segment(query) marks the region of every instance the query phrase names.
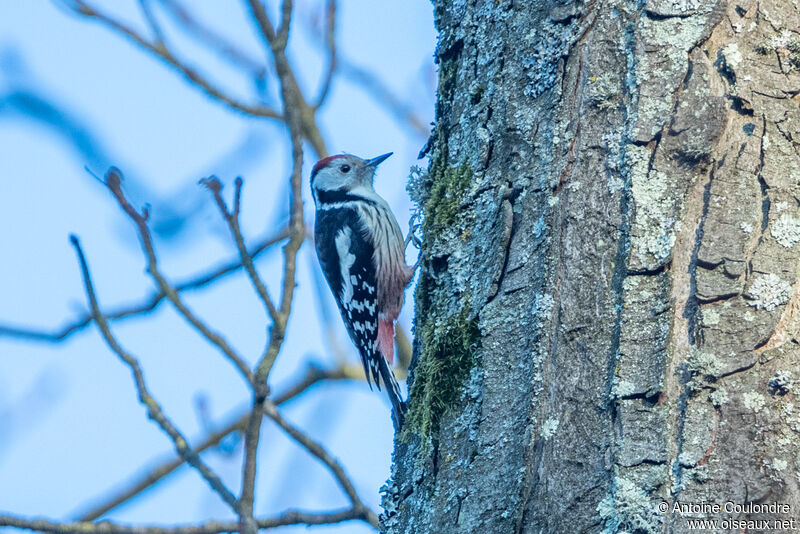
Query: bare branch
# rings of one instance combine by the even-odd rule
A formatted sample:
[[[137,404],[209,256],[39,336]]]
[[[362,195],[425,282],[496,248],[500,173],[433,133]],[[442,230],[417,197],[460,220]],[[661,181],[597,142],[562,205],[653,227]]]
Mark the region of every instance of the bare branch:
[[[336,15],[336,0],[328,0],[326,8],[325,39],[325,45],[328,52],[328,67],[319,94],[313,107],[315,111],[321,107],[326,100],[331,88],[333,78],[337,68],[337,53],[335,37]]]
[[[203,462],[195,451],[191,448],[183,435],[165,415],[160,406],[147,389],[142,370],[137,359],[123,349],[111,332],[108,324],[99,307],[87,262],[77,237],[73,235],[70,239],[78,257],[86,293],[92,311],[93,319],[107,345],[131,370],[137,391],[140,403],[147,408],[148,417],[156,423],[169,437],[172,441],[178,454],[188,463],[197,470],[215,492],[234,510],[238,512],[238,503],[235,497],[225,486],[219,477]]]
[[[236,99],[214,85],[197,71],[180,60],[162,43],[150,41],[128,26],[91,6],[83,0],[63,0],[76,13],[86,17],[95,19],[110,28],[120,33],[155,55],[180,72],[191,82],[209,96],[225,104],[231,108],[253,116],[281,119],[281,115],[267,106],[246,104]]]
[[[167,527],[155,526],[138,526],[121,524],[105,521],[96,523],[86,522],[61,523],[43,519],[30,519],[9,515],[0,515],[0,527],[8,527],[55,534],[216,534],[236,531],[239,525],[234,522],[218,522],[214,521],[198,525],[184,525]],[[345,510],[328,512],[306,512],[291,510],[273,518],[255,520],[259,530],[266,530],[291,525],[319,525],[340,523],[353,520],[361,520],[377,527],[370,516],[371,511],[355,508]]]
[[[115,494],[108,496],[104,496],[104,501],[78,516],[79,521],[92,521],[97,519],[145,491],[178,469],[185,462],[179,457],[168,460],[149,470],[143,475],[137,478],[124,489]],[[351,366],[332,369],[324,369],[311,364],[301,380],[274,399],[275,405],[281,405],[292,400],[319,382],[345,380],[363,380],[363,372],[360,366]],[[201,439],[195,449],[198,454],[218,446],[226,437],[234,432],[240,432],[244,430],[249,418],[249,411],[234,416],[218,430]]]
[[[91,313],[86,313],[73,321],[55,330],[50,331],[7,325],[0,325],[0,336],[12,337],[43,342],[59,342],[82,330],[91,323]],[[188,278],[184,281],[174,285],[175,292],[200,289],[221,278],[237,271],[242,265],[241,261],[232,261],[207,271]],[[131,317],[152,311],[162,302],[166,295],[159,290],[139,302],[122,306],[106,313],[106,319],[112,321]],[[278,233],[262,239],[256,244],[248,254],[253,259],[272,246],[282,241],[288,237],[288,229],[283,229]]]
[[[280,318],[277,310],[269,295],[265,285],[255,268],[251,257],[248,253],[241,231],[239,221],[240,199],[243,182],[241,178],[236,178],[233,207],[233,211],[229,211],[225,202],[221,195],[222,185],[217,177],[213,176],[199,180],[212,193],[217,205],[231,232],[240,255],[241,262],[245,269],[255,289],[273,322],[278,322]]]
[[[151,236],[147,224],[148,213],[146,209],[140,214],[127,200],[121,188],[122,175],[118,168],[112,167],[107,172],[105,176],[105,185],[116,199],[120,206],[136,225],[143,251],[147,259],[147,271],[155,281],[159,289],[173,305],[180,314],[212,344],[218,348],[237,368],[250,385],[253,381],[253,374],[247,365],[230,346],[221,335],[213,331],[206,325],[184,304],[176,290],[171,286],[158,269],[157,260]]]

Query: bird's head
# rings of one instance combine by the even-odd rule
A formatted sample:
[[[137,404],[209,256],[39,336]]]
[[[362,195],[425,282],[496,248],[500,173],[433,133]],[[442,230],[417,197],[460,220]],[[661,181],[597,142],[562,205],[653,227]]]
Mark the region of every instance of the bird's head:
[[[388,153],[371,159],[362,159],[356,156],[348,154],[341,154],[327,157],[320,160],[313,166],[311,177],[311,187],[315,201],[318,201],[321,193],[325,195],[351,193],[356,195],[374,193],[373,186],[373,179],[377,166],[393,153]]]

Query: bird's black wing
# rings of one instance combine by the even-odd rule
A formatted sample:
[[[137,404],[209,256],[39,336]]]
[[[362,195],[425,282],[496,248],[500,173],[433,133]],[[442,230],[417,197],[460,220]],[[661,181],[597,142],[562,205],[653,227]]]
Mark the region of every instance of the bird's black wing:
[[[344,207],[317,211],[315,226],[315,244],[320,264],[337,303],[347,331],[360,353],[368,383],[372,379],[380,390],[381,364],[385,364],[377,346],[378,328],[377,291],[376,274],[373,262],[374,245],[364,234],[358,214],[354,208]]]

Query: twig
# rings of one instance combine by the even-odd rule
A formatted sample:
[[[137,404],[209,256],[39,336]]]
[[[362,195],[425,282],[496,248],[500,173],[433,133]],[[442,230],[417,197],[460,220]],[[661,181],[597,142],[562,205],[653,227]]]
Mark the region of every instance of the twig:
[[[9,515],[0,515],[0,527],[8,527],[55,534],[215,534],[237,531],[238,523],[213,521],[198,525],[183,525],[167,527],[155,526],[134,526],[105,521],[96,523],[86,522],[61,523],[43,519],[30,519]],[[263,530],[292,525],[318,525],[339,523],[352,520],[362,520],[378,528],[370,516],[371,512],[353,507],[346,510],[327,512],[306,512],[290,510],[276,517],[256,520],[257,528]]]
[[[147,271],[154,280],[160,290],[173,305],[176,309],[194,328],[198,330],[207,341],[217,347],[239,370],[249,384],[253,383],[253,374],[245,362],[239,357],[222,336],[213,331],[206,325],[184,304],[176,290],[172,287],[160,272],[157,265],[157,260],[151,236],[147,224],[148,213],[146,208],[141,214],[127,200],[121,188],[122,175],[118,168],[110,167],[105,176],[105,185],[116,199],[120,206],[134,223],[138,231],[143,251],[147,259]]]
[[[91,313],[87,313],[55,330],[50,331],[6,325],[0,325],[0,337],[5,336],[43,342],[59,342],[82,330],[91,323]],[[221,278],[237,271],[242,265],[240,260],[230,262],[188,278],[184,281],[174,285],[175,292],[200,289]],[[162,291],[158,290],[139,302],[122,306],[106,313],[106,319],[112,321],[131,317],[152,311],[161,303],[166,296]],[[248,254],[254,259],[267,249],[288,237],[288,229],[283,229],[278,233],[262,239],[252,249]]]
[[[145,491],[178,469],[185,461],[179,457],[169,460],[149,470],[143,475],[137,478],[127,487],[114,495],[106,496],[104,501],[76,517],[80,521],[92,521],[97,519]],[[352,366],[333,369],[324,369],[311,365],[302,379],[296,384],[275,398],[273,402],[277,405],[281,405],[295,398],[319,382],[330,380],[334,381],[363,379],[363,373],[360,366]],[[243,412],[233,417],[218,430],[210,434],[199,442],[195,449],[198,454],[217,446],[231,433],[244,430],[249,417],[249,412]]]
[[[108,346],[131,370],[137,391],[140,403],[147,408],[148,417],[156,423],[171,439],[179,455],[199,472],[209,485],[233,510],[238,512],[238,503],[236,498],[225,486],[219,477],[203,462],[195,451],[189,446],[188,441],[165,415],[160,406],[147,389],[142,370],[137,359],[123,349],[111,332],[108,324],[99,307],[86,259],[77,237],[73,235],[70,239],[78,257],[85,289],[93,315],[93,319]]]
[[[279,318],[278,312],[269,295],[265,285],[255,268],[252,259],[247,250],[241,231],[239,220],[241,191],[243,182],[240,177],[236,179],[233,206],[232,212],[229,210],[221,194],[222,185],[216,175],[199,180],[212,194],[220,211],[229,227],[240,255],[240,259],[255,289],[273,322],[277,322]]]
[[[180,72],[191,82],[209,96],[225,104],[231,108],[252,116],[281,119],[281,115],[271,108],[261,105],[253,105],[244,103],[234,98],[215,86],[198,72],[177,58],[166,46],[151,42],[130,27],[91,6],[83,0],[63,0],[75,12],[85,17],[95,19],[112,29],[124,35],[145,49],[158,56],[168,64]]]
[[[325,43],[328,53],[328,67],[319,93],[313,107],[316,112],[325,102],[330,91],[333,78],[337,68],[337,53],[335,37],[336,15],[336,0],[328,0],[326,8],[325,39]]]
[[[264,404],[264,413],[271,419],[299,444],[326,465],[333,474],[340,486],[350,499],[354,509],[362,509],[367,510],[370,524],[378,529],[378,517],[363,504],[351,482],[340,463],[334,458],[319,444],[283,418],[275,404],[267,400]]]

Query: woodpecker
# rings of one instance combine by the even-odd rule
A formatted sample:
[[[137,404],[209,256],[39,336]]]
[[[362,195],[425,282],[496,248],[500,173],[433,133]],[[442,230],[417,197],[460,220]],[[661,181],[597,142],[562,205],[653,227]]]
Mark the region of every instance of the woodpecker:
[[[319,262],[332,292],[349,335],[360,354],[368,384],[373,380],[379,390],[382,379],[392,404],[395,427],[399,430],[402,425],[405,408],[396,379],[390,366],[394,357],[394,323],[402,308],[405,289],[413,277],[415,268],[405,263],[405,250],[407,243],[387,202],[374,191],[373,183],[376,167],[393,153],[389,153],[367,160],[348,154],[341,154],[323,158],[313,166],[310,183],[316,209],[315,230],[315,245]]]

